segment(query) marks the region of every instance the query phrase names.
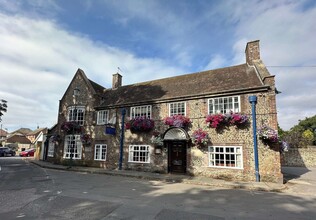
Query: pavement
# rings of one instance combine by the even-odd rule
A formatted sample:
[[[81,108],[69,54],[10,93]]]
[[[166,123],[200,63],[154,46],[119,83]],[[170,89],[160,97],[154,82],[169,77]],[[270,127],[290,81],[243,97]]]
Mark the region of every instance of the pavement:
[[[287,187],[285,191],[283,191],[292,194],[299,194],[303,195],[316,196],[316,167],[282,167],[282,172],[284,176],[285,184]]]
[[[287,177],[285,184],[265,182],[253,182],[231,181],[216,179],[207,177],[195,176],[182,175],[170,174],[165,174],[146,172],[126,170],[107,170],[103,168],[87,167],[75,166],[71,167],[55,164],[49,162],[30,159],[30,162],[44,168],[55,169],[59,170],[80,172],[96,174],[100,174],[120,176],[137,178],[141,179],[161,181],[166,182],[175,182],[180,183],[218,187],[229,189],[242,189],[258,191],[275,192],[285,192],[289,190],[289,186],[293,186],[293,182],[295,178],[303,173],[307,173],[304,171],[300,171],[295,169],[296,173],[292,174],[291,173],[291,169],[287,169],[286,172],[290,173],[290,174],[285,174]],[[316,168],[314,169],[315,179],[315,185],[316,183]]]

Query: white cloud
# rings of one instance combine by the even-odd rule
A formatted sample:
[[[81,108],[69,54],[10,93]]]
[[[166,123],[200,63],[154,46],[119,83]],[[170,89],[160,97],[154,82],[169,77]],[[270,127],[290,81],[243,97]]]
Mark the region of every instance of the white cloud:
[[[95,12],[95,5],[110,13],[109,17],[112,24],[120,24],[120,31],[125,31],[134,38],[130,41],[140,46],[140,51],[147,47],[141,43],[154,44],[156,50],[145,53],[153,58],[137,57],[136,52],[130,52],[135,48],[127,46],[123,49],[111,47],[107,44],[91,40],[90,36],[71,32],[66,30],[68,22],[58,23],[58,13],[67,13],[66,8],[58,6],[59,2],[39,0],[33,1],[14,1],[2,0],[0,4],[0,72],[1,76],[0,87],[0,97],[9,101],[8,113],[3,116],[4,123],[13,127],[26,126],[34,129],[38,122],[40,126],[50,126],[56,121],[58,103],[78,67],[83,69],[89,78],[106,87],[111,87],[112,75],[120,67],[123,71],[123,84],[127,84],[181,74],[190,71],[200,71],[203,65],[207,70],[245,62],[245,50],[246,42],[259,39],[261,48],[261,58],[266,65],[298,66],[303,65],[316,65],[316,51],[313,47],[316,43],[316,8],[303,6],[307,1],[286,0],[272,1],[239,1],[235,0],[221,1],[215,3],[182,1],[178,3],[165,4],[157,1],[119,1],[108,1],[104,4],[100,1],[84,1],[77,5],[88,16],[91,11]],[[287,129],[296,124],[298,119],[316,114],[315,107],[310,99],[316,92],[314,72],[316,68],[278,68],[268,67],[271,74],[275,74],[277,88],[282,92],[278,97],[278,116],[281,127]],[[34,112],[33,116],[26,116],[15,124],[17,115],[24,115]],[[21,103],[27,106],[28,111],[21,107]],[[103,14],[94,15],[102,20]],[[231,51],[226,51],[227,47],[231,47]]]
[[[218,54],[213,57],[212,58],[209,62],[204,69],[207,70],[215,69],[224,67],[224,65],[227,61],[226,62],[225,58],[220,55],[219,56]]]
[[[136,57],[131,53],[113,48],[99,42],[94,42],[84,36],[74,33],[70,33],[62,29],[54,22],[47,20],[36,20],[24,17],[0,14],[0,67],[1,77],[0,98],[8,101],[8,112],[2,117],[3,121],[3,127],[9,128],[9,131],[22,127],[28,127],[34,130],[38,124],[41,127],[51,127],[57,120],[58,101],[62,96],[78,67],[83,69],[89,78],[106,87],[111,87],[112,78],[112,74],[116,72],[118,67],[123,68],[123,83],[126,84],[153,79],[153,77],[147,73],[154,73],[156,78],[166,77],[171,74],[176,74],[184,71],[167,65],[162,60],[156,59],[141,59]]]
[[[230,9],[234,15],[233,19],[238,19],[237,24],[236,35],[237,39],[234,47],[235,55],[233,62],[238,62],[244,58],[239,57],[244,50],[246,41],[255,40],[260,39],[261,58],[268,68],[272,75],[276,75],[276,82],[277,88],[283,93],[278,96],[278,117],[280,126],[284,129],[288,129],[297,123],[299,119],[303,119],[307,116],[311,117],[316,114],[316,110],[315,105],[311,98],[316,92],[316,86],[315,68],[304,67],[300,68],[289,68],[285,66],[316,65],[316,52],[313,48],[316,43],[316,28],[316,8],[304,9],[303,5],[306,1],[278,1],[272,4],[271,1],[264,1],[256,2],[252,1],[245,7],[243,11],[238,10],[243,4],[236,5],[236,9]],[[268,67],[276,65],[286,67],[278,68]]]

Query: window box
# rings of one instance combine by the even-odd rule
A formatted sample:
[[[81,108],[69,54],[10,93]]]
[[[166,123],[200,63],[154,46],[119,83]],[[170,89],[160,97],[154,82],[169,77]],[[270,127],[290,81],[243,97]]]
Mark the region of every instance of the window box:
[[[126,129],[130,129],[132,133],[133,132],[147,132],[152,130],[153,129],[155,124],[153,120],[149,118],[141,117],[137,117],[130,120],[126,123]]]
[[[183,115],[175,115],[168,117],[164,118],[164,124],[171,126],[180,127],[185,127],[189,126],[191,122],[189,118]]]
[[[62,122],[61,129],[61,130],[68,134],[73,133],[80,133],[82,129],[82,128],[77,122],[73,121],[68,121],[63,123]]]
[[[216,128],[217,129],[226,127],[231,126],[235,126],[239,128],[243,128],[241,127],[246,126],[249,124],[249,119],[247,115],[239,113],[229,112],[231,113],[223,114],[211,114],[206,117],[206,123],[208,123],[208,126],[212,128]]]

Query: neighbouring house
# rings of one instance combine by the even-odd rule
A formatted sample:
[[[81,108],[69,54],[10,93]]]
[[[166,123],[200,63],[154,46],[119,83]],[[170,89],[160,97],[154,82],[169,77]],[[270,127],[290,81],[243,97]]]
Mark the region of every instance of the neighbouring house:
[[[31,142],[31,148],[32,148],[36,149],[35,154],[36,155],[34,155],[36,159],[42,158],[43,151],[42,150],[42,144],[44,141],[44,137],[47,133],[48,129],[46,128],[37,128],[37,129],[33,131],[26,134],[26,136]]]
[[[41,153],[41,147],[43,140],[44,135],[47,134],[47,128],[37,128],[36,130],[32,131],[31,129],[27,128],[21,128],[19,129],[14,131],[8,134],[7,138],[5,138],[3,142],[4,142],[6,146],[10,147],[15,150],[19,152],[23,151],[27,149],[34,148],[36,149],[36,155],[35,153],[36,158],[39,158],[39,154]]]
[[[0,131],[0,146],[4,146],[4,142],[3,144],[5,138],[7,137],[8,133],[7,131],[6,131],[1,128]]]
[[[21,128],[19,129],[18,129],[10,133],[11,135],[16,134],[25,135],[25,136],[31,132],[32,132],[32,130],[28,128]]]
[[[248,100],[250,96],[256,96],[257,127],[259,131],[258,150],[261,181],[282,182],[283,178],[281,169],[279,145],[276,138],[277,132],[276,90],[274,76],[270,74],[260,58],[259,41],[247,42],[245,53],[246,57],[246,62],[242,64],[218,69],[205,71],[128,85],[122,85],[122,76],[118,73],[113,75],[112,88],[105,88],[97,83],[89,80],[83,70],[78,69],[59,103],[58,122],[47,134],[47,160],[55,163],[102,167],[106,169],[120,169],[167,173],[178,173],[236,180],[252,181],[256,180],[255,171],[254,144],[252,122],[252,107]]]
[[[32,148],[31,147],[31,142],[24,134],[16,132],[9,134],[7,138],[5,140],[5,146],[7,146],[13,149],[18,152],[20,152],[26,149]]]

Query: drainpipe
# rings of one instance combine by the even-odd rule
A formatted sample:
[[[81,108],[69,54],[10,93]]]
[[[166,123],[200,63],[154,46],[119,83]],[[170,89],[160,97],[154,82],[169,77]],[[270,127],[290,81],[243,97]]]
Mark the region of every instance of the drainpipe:
[[[256,109],[257,97],[255,96],[250,96],[249,99],[249,101],[252,106],[252,119],[253,133],[254,151],[255,166],[255,170],[256,182],[260,182],[259,166],[258,155],[257,135],[256,124]]]
[[[121,131],[120,146],[120,150],[119,165],[119,170],[122,170],[123,154],[124,138],[124,122],[125,118],[126,110],[124,107],[121,111],[122,115]]]

